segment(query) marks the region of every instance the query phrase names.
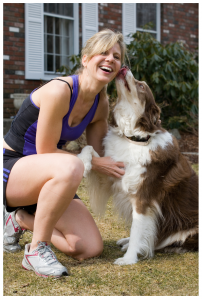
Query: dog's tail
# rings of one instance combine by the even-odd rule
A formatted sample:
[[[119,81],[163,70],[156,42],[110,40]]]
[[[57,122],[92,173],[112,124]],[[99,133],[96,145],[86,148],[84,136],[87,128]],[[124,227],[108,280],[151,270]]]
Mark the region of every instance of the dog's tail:
[[[91,207],[93,211],[95,214],[100,216],[104,215],[106,208],[107,202],[111,195],[112,195],[111,188],[111,182],[109,177],[101,174],[95,171],[91,171],[88,173],[87,178],[87,183],[89,196]]]

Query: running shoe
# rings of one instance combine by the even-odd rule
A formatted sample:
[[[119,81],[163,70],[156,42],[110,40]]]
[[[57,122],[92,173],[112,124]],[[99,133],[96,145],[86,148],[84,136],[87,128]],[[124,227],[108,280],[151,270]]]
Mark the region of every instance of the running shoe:
[[[15,215],[16,211],[10,212],[12,213],[7,212],[5,208],[4,209],[4,221],[3,244],[3,250],[6,252],[13,253],[21,250],[21,246],[18,243],[20,238],[25,231],[25,230],[21,228],[19,224],[17,223],[15,219]]]
[[[38,242],[38,245],[36,249],[31,252],[29,252],[30,247],[30,243],[25,245],[25,250],[24,257],[22,263],[22,267],[27,270],[31,270],[35,272],[36,275],[44,277],[50,277],[48,276],[55,277],[68,276],[68,272],[66,268],[59,262],[58,261],[54,253],[51,249],[50,245],[46,245],[48,244],[44,242]]]

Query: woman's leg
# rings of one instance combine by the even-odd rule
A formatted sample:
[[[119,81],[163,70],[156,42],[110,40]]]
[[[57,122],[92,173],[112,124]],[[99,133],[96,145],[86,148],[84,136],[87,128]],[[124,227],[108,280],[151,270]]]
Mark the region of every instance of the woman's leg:
[[[37,246],[37,242],[40,241],[50,243],[53,230],[56,224],[72,200],[81,181],[83,174],[83,164],[80,159],[74,156],[66,154],[59,154],[53,153],[51,154],[43,154],[24,157],[17,161],[10,173],[7,185],[6,195],[7,201],[7,205],[12,207],[29,205],[37,203],[37,209],[34,222],[33,235],[30,251],[34,250]]]
[[[70,204],[57,223],[53,231],[51,239],[52,244],[58,249],[67,255],[80,260],[92,257],[98,256],[103,250],[103,244],[101,236],[97,227],[91,215],[81,200],[73,199]],[[33,232],[34,216],[29,214],[23,210],[19,210],[16,214],[16,220],[20,226]]]

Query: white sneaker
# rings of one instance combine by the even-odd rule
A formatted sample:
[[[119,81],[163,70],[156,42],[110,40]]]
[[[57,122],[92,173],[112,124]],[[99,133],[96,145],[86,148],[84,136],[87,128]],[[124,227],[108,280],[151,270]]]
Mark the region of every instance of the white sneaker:
[[[44,242],[38,242],[38,245],[36,249],[31,252],[29,252],[30,247],[30,243],[25,245],[25,250],[24,257],[22,263],[22,267],[27,270],[31,270],[35,272],[35,274],[39,276],[46,277],[52,276],[55,277],[68,276],[68,272],[66,268],[60,263],[58,261],[54,253],[48,245]]]
[[[14,211],[11,213],[7,212],[5,208],[4,213],[4,221],[3,244],[3,250],[6,252],[13,253],[21,250],[21,246],[18,243],[20,238],[25,231],[20,226],[16,221],[15,219],[15,215],[16,211]]]

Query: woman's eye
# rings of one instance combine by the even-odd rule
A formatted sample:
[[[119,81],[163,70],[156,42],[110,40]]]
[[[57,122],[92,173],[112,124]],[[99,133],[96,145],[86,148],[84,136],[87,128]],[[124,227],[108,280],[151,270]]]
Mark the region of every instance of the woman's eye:
[[[115,56],[114,55],[115,59],[119,60],[121,58],[119,56]]]

